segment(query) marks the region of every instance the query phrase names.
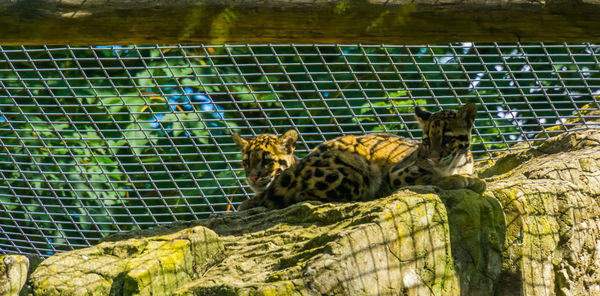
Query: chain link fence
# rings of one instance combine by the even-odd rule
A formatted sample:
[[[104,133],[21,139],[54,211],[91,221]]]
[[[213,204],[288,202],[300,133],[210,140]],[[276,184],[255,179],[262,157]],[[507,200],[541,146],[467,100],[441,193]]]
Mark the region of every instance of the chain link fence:
[[[535,137],[545,139],[573,126],[596,127],[588,111],[599,110],[600,80],[600,46],[591,44],[486,44],[461,43],[445,45],[401,46],[383,45],[316,45],[126,46],[0,47],[0,253],[35,253],[47,256],[57,252],[91,245],[110,233],[150,227],[179,220],[200,219],[237,210],[237,205],[253,194],[245,183],[240,155],[230,136],[233,131],[249,136],[265,133],[281,133],[290,128],[300,131],[297,153],[300,157],[323,141],[342,135],[385,131],[413,138],[421,137],[411,106],[418,104],[432,111],[449,108],[468,102],[477,102],[480,111],[476,119],[472,150],[478,160],[495,158],[495,151],[533,146]]]

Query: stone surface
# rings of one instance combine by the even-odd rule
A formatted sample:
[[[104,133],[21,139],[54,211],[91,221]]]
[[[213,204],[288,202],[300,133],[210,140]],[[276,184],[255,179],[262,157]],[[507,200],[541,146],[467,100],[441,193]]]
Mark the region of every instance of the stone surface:
[[[430,186],[418,186],[403,188],[391,196],[369,202],[328,204],[302,203],[281,210],[269,211],[260,208],[201,221],[178,223],[148,231],[137,231],[112,237],[95,247],[56,255],[43,262],[32,278],[35,295],[73,295],[86,293],[90,295],[152,295],[167,291],[176,295],[600,295],[600,207],[596,199],[600,194],[600,133],[596,130],[581,130],[562,134],[540,143],[538,148],[506,153],[497,160],[478,165],[478,174],[488,182],[488,189],[482,196],[468,190],[443,190]],[[196,252],[183,246],[187,240],[177,238],[188,232],[203,233],[195,241],[204,255],[195,257]],[[151,254],[144,251],[149,249],[161,250]],[[184,257],[204,264],[190,263]]]
[[[30,279],[34,295],[169,295],[178,286],[192,279],[196,274],[201,274],[223,258],[223,245],[215,233],[203,227],[193,227],[176,232],[152,237],[142,237],[113,242],[103,242],[96,246],[70,252],[60,253],[50,257],[41,263],[32,275]]]
[[[28,259],[29,266],[27,272],[27,280],[20,293],[19,292],[19,296],[27,296],[31,294],[32,294],[32,290],[31,285],[27,284],[29,283],[29,279],[31,275],[35,269],[44,259],[44,258],[36,254],[20,254],[24,256]]]
[[[27,273],[29,266],[29,261],[26,256],[18,255],[5,255],[0,257],[0,296],[17,296],[25,283],[27,278]]]
[[[402,190],[392,196],[372,202],[332,204],[304,203],[275,211],[256,209],[232,215],[221,216],[210,220],[176,224],[150,231],[140,231],[109,238],[113,240],[129,238],[121,241],[106,241],[95,247],[55,255],[43,262],[34,273],[32,280],[35,295],[131,295],[156,295],[160,291],[172,291],[176,295],[385,295],[395,295],[402,293],[409,295],[459,295],[461,290],[488,296],[501,270],[501,252],[504,235],[504,220],[498,202],[467,190],[442,191],[433,187],[414,187]],[[177,268],[189,270],[184,259],[170,260],[171,256],[180,258],[177,240],[179,229],[207,229],[198,225],[203,225],[215,231],[225,247],[225,259],[207,269],[194,271],[190,277],[177,277],[172,270]],[[152,248],[159,251],[148,253],[143,251],[158,243],[162,246]],[[143,237],[161,233],[159,237]],[[162,268],[154,268],[160,263]]]
[[[504,220],[497,200],[484,198],[468,190],[437,191],[432,187],[414,187],[387,198],[365,203],[328,204],[320,205],[308,203],[295,205],[289,208],[277,211],[256,210],[200,222],[219,233],[226,246],[227,258],[207,272],[202,278],[184,285],[175,293],[181,295],[265,295],[276,294],[309,295],[334,294],[361,295],[380,295],[404,293],[411,295],[457,295],[460,290],[474,294],[489,295],[493,290],[493,281],[500,273]],[[451,220],[447,219],[446,212],[452,213]],[[485,251],[480,250],[479,246],[485,246]]]
[[[496,162],[483,166],[479,174],[488,178],[488,190],[485,195],[499,200],[504,210],[507,226],[507,237],[505,244],[503,271],[498,288],[497,295],[600,295],[600,254],[595,250],[600,250],[600,207],[596,198],[600,195],[600,132],[596,129],[565,133],[544,142],[537,148],[507,154]]]
[[[402,190],[390,197],[362,203],[324,204],[307,203],[299,204],[278,211],[251,210],[236,216],[216,218],[203,223],[219,233],[225,244],[228,257],[197,280],[189,283],[176,290],[175,295],[275,295],[459,295],[461,290],[488,296],[493,290],[493,279],[500,275],[504,220],[498,202],[466,190],[440,191],[432,187],[413,187]],[[454,215],[449,221],[447,212]],[[485,252],[479,250],[483,245]]]

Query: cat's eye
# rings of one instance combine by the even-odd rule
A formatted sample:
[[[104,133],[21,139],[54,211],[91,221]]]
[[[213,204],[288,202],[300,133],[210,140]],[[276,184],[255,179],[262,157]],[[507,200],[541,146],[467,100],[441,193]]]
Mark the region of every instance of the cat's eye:
[[[265,167],[269,167],[273,165],[273,160],[271,159],[265,159],[263,160],[263,164]]]
[[[454,141],[454,137],[448,136],[444,136],[443,138],[443,142],[445,143],[449,143]]]

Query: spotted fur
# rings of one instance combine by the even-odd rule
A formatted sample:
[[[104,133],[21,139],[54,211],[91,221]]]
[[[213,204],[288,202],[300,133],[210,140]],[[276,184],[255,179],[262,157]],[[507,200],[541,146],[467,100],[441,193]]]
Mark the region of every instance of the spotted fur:
[[[485,192],[486,186],[485,182],[473,176],[473,157],[470,151],[471,134],[477,109],[475,105],[470,103],[458,110],[448,110],[431,113],[424,110],[417,106],[415,110],[416,117],[423,131],[422,142],[415,151],[394,166],[387,174],[385,184],[391,186],[381,190],[386,193],[390,193],[400,187],[410,185],[436,185],[444,189],[450,189],[467,188],[479,193]]]
[[[296,162],[278,175],[264,192],[259,192],[240,206],[241,210],[259,206],[270,208],[283,208],[295,203],[306,200],[335,201],[368,200],[378,196],[385,172],[389,171],[395,164],[416,149],[417,143],[399,136],[382,133],[358,136],[350,135],[344,136],[322,143],[304,158]]]
[[[237,134],[233,134],[234,141],[241,150],[242,154],[242,160],[246,175],[247,182],[254,191],[258,194],[263,192],[271,183],[276,176],[295,163],[297,159],[294,155],[295,145],[298,138],[298,133],[294,130],[290,130],[278,137],[277,135],[265,134],[249,139],[245,139]]]

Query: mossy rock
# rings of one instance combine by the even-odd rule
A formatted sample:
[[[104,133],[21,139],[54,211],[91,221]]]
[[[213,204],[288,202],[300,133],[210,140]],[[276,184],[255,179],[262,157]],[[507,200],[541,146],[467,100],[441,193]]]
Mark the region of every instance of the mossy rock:
[[[26,282],[29,265],[29,261],[27,257],[20,255],[4,255],[0,257],[0,296],[17,296]]]
[[[223,258],[224,254],[223,245],[214,231],[198,226],[165,235],[136,238],[113,242],[104,242],[92,247],[54,255],[42,262],[31,276],[31,283],[34,295],[169,295],[179,286],[189,281],[196,275],[204,272]],[[153,232],[147,232],[148,236]]]

